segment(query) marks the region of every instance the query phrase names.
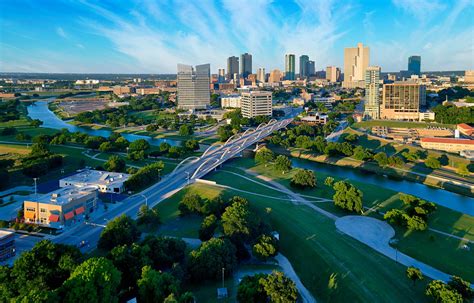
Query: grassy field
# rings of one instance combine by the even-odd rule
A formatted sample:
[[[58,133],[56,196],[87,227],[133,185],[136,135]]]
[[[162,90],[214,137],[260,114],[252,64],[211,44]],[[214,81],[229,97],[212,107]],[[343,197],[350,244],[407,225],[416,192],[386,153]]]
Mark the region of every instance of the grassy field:
[[[353,127],[360,128],[370,128],[376,126],[396,127],[405,128],[424,128],[436,126],[437,127],[442,127],[454,129],[457,125],[435,123],[419,122],[397,121],[383,120],[373,120],[369,121],[364,121],[355,123]]]
[[[194,191],[205,197],[210,198],[220,194],[225,198],[229,198],[235,195],[239,195],[249,199],[253,208],[262,216],[268,216],[273,226],[280,234],[281,251],[290,261],[305,285],[317,299],[338,302],[373,302],[378,301],[417,302],[424,302],[423,288],[426,282],[420,283],[413,288],[405,276],[405,268],[355,240],[338,232],[333,221],[307,207],[294,205],[290,202],[269,198],[265,198],[212,186],[200,184],[194,184],[159,204],[158,208],[162,217],[174,219],[178,216],[177,206],[181,196],[187,191]],[[208,177],[212,180],[217,180],[221,183],[246,190],[250,188],[257,193],[283,197],[280,193],[259,185],[251,184],[243,179],[235,178],[223,172],[217,172]],[[328,279],[333,272],[338,274],[338,288],[336,292],[330,292],[327,288]],[[264,210],[268,208],[272,208],[269,216]]]
[[[11,153],[14,154],[25,155],[30,153],[30,150],[24,147],[26,146],[22,145],[18,145],[4,144],[0,144],[0,156]]]

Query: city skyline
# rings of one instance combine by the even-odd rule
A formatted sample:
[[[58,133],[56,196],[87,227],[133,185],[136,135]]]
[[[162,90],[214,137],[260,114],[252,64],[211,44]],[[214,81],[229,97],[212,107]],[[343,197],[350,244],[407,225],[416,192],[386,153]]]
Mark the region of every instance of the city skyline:
[[[472,43],[474,6],[471,1],[430,1],[394,0],[389,3],[374,3],[370,1],[319,2],[291,1],[261,1],[237,2],[233,1],[193,3],[175,1],[164,3],[148,0],[134,1],[130,4],[102,1],[98,4],[87,1],[52,1],[54,5],[45,5],[41,2],[21,0],[9,3],[5,1],[0,3],[2,13],[0,43],[0,70],[4,72],[153,73],[160,74],[175,73],[177,63],[194,64],[209,61],[213,74],[220,68],[226,68],[226,57],[247,52],[253,55],[253,69],[261,68],[284,70],[284,54],[307,55],[316,62],[316,70],[321,70],[328,66],[342,67],[344,49],[361,42],[371,48],[371,64],[381,66],[382,71],[392,72],[406,70],[407,58],[412,55],[420,55],[423,59],[422,71],[441,70],[462,70],[474,68],[474,47]],[[34,19],[29,12],[35,12]]]

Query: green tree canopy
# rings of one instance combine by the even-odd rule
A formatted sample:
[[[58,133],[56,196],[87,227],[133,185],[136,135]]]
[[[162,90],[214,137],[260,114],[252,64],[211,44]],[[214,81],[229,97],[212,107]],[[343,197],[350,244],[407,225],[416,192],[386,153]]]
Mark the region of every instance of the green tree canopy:
[[[267,295],[271,302],[279,303],[283,303],[296,302],[298,298],[298,292],[295,283],[281,272],[277,271],[273,271],[272,273],[266,276],[266,278],[260,278],[260,283],[263,287]]]
[[[106,250],[110,250],[116,246],[126,244],[130,244],[138,240],[140,236],[140,232],[137,227],[136,222],[126,215],[122,215],[117,217],[110,221],[102,232],[98,243],[98,247]]]
[[[278,240],[274,237],[270,235],[263,235],[259,237],[258,241],[254,244],[252,248],[253,254],[256,257],[261,260],[267,260],[267,259],[275,256],[278,252]]]
[[[362,201],[363,193],[353,185],[345,181],[337,181],[334,185],[335,194],[333,196],[334,204],[339,207],[343,209],[358,213],[362,213],[363,206]]]
[[[292,176],[290,184],[295,187],[302,188],[312,188],[316,187],[316,178],[315,174],[312,170],[304,169],[297,169],[297,172]]]
[[[155,302],[163,302],[169,295],[178,293],[179,289],[179,284],[177,280],[170,274],[165,272],[161,272],[154,270],[149,266],[144,266],[142,270],[142,274],[140,278],[137,283],[138,287],[138,298],[140,302],[154,303]]]
[[[107,171],[116,172],[124,172],[126,167],[126,163],[125,160],[116,155],[112,155],[108,158],[107,162],[104,163],[104,167]]]
[[[265,166],[274,159],[274,153],[269,149],[265,147],[261,147],[256,153],[255,156],[255,162],[258,164],[265,164]]]
[[[287,156],[283,155],[278,155],[275,160],[275,169],[283,173],[290,171],[292,169],[292,165],[291,161]]]

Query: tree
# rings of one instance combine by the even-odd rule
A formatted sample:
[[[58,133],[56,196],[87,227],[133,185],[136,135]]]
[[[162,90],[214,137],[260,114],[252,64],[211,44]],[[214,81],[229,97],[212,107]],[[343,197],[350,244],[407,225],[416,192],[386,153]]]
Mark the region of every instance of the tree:
[[[179,131],[179,135],[182,136],[189,136],[193,134],[193,130],[192,127],[191,127],[186,124],[184,124],[180,126]]]
[[[262,284],[260,284],[260,279],[265,279],[267,275],[261,273],[251,276],[244,276],[240,282],[238,287],[237,294],[237,301],[241,303],[254,302],[267,302],[267,295],[264,288]]]
[[[138,298],[140,302],[148,302],[152,303],[157,302],[163,302],[169,295],[173,294],[178,293],[179,289],[178,280],[170,274],[165,272],[165,273],[154,270],[149,266],[143,266],[141,278],[137,281],[138,289]]]
[[[140,236],[140,232],[137,227],[136,222],[126,215],[122,215],[117,217],[110,221],[102,232],[98,243],[98,247],[102,249],[109,250],[113,248],[118,245],[129,244],[134,242],[138,240]]]
[[[145,225],[151,227],[157,227],[161,222],[159,215],[158,210],[153,208],[150,208],[146,205],[141,205],[138,213],[137,224],[140,225]]]
[[[111,261],[105,258],[101,257],[99,258],[90,258],[77,267],[68,279],[66,280],[61,288],[60,292],[63,296],[63,302],[85,302],[118,302],[117,292],[121,277],[121,273],[115,267]]]
[[[253,255],[259,259],[264,261],[268,259],[269,258],[274,257],[278,252],[278,240],[274,237],[270,235],[264,235],[260,236],[257,242],[252,246]]]
[[[171,146],[169,143],[163,142],[161,143],[160,143],[159,147],[159,151],[164,154],[168,152]]]
[[[103,152],[107,152],[112,151],[114,147],[111,142],[107,141],[102,143],[101,143],[99,147],[99,151]]]
[[[44,122],[38,119],[35,119],[31,121],[30,124],[32,127],[36,128],[40,127],[43,123]]]
[[[361,213],[363,208],[362,200],[363,194],[361,191],[351,184],[345,181],[339,181],[334,184],[335,193],[333,196],[334,204],[340,208],[354,212]]]
[[[188,266],[191,277],[194,281],[200,281],[208,279],[212,279],[217,280],[221,278],[223,267],[228,275],[231,275],[237,264],[236,251],[235,246],[227,239],[221,239],[213,238],[208,241],[202,243],[198,249],[191,251],[189,258],[189,262]]]
[[[149,149],[150,145],[145,139],[139,139],[130,143],[129,148],[131,152],[138,151],[144,151],[148,149]]]
[[[423,278],[423,276],[420,270],[417,268],[411,266],[407,268],[406,272],[407,278],[413,281],[413,286],[414,286],[417,280],[422,280]]]
[[[464,300],[468,301],[474,298],[474,291],[471,287],[470,283],[457,276],[451,276],[450,279],[447,284],[452,289],[456,291],[462,296]]]
[[[107,258],[111,260],[116,268],[122,273],[123,279],[121,279],[120,289],[127,290],[135,290],[137,281],[141,275],[141,270],[144,264],[149,262],[149,261],[145,253],[149,250],[143,248],[138,244],[134,243],[130,245],[120,245],[115,247],[108,253]]]
[[[332,177],[328,176],[328,178],[327,176],[324,182],[325,185],[329,187],[332,187],[335,179]]]
[[[45,143],[34,143],[33,145],[32,143],[30,155],[35,157],[39,157],[47,155],[50,153],[49,148],[49,146]]]
[[[194,139],[190,140],[188,140],[184,141],[184,148],[189,151],[194,151],[199,150],[200,146],[198,141]]]
[[[379,152],[374,156],[374,160],[378,163],[378,165],[382,167],[388,165],[388,158],[385,152]]]
[[[265,164],[265,166],[274,159],[274,153],[269,149],[265,147],[262,147],[256,152],[255,157],[255,162],[258,164]]]
[[[232,130],[232,126],[230,125],[222,125],[224,126],[220,126],[217,131],[217,135],[218,135],[221,142],[224,142],[234,134]]]
[[[441,167],[440,161],[436,158],[432,156],[428,156],[428,158],[424,161],[426,167],[433,169],[437,169]]]
[[[292,177],[290,185],[295,187],[302,188],[312,188],[316,187],[316,178],[315,174],[312,170],[302,169],[297,169],[297,171],[293,177]]]
[[[298,298],[298,292],[295,283],[291,279],[287,277],[281,272],[277,271],[274,271],[265,278],[260,278],[259,282],[263,287],[267,295],[271,302],[279,303],[283,303],[296,302]]]
[[[174,238],[164,237],[157,237],[152,235],[148,235],[142,243],[142,246],[147,253],[147,257],[151,262],[152,267],[156,269],[165,270],[171,268],[173,264],[178,263],[183,261],[185,257],[186,244],[183,240]]]
[[[258,218],[250,211],[248,201],[244,199],[238,199],[230,205],[226,207],[221,219],[224,233],[227,236],[234,239],[246,241],[250,239],[255,235],[255,231],[257,230],[259,222]]]
[[[363,161],[371,159],[373,155],[371,151],[361,146],[357,146],[353,151],[353,158]]]
[[[462,303],[463,299],[461,295],[455,290],[450,288],[447,284],[439,280],[433,280],[428,284],[426,289],[425,294],[430,297],[436,302],[445,303]]]
[[[212,238],[217,227],[218,222],[217,218],[214,214],[208,215],[210,216],[205,217],[201,225],[199,232],[199,239],[202,241],[206,241]]]
[[[107,162],[104,163],[104,167],[107,171],[116,172],[121,172],[125,171],[126,165],[126,164],[125,160],[116,155],[112,155],[108,158]]]
[[[188,192],[179,203],[178,208],[180,211],[180,215],[185,215],[193,213],[200,214],[202,205],[202,198],[197,194],[190,193]]]
[[[148,165],[141,168],[128,179],[125,183],[126,188],[129,190],[137,190],[141,188],[152,184],[156,182],[160,179],[160,173],[164,166],[163,161],[159,161]]]
[[[407,223],[404,216],[404,212],[398,209],[391,209],[384,214],[384,219],[388,221],[392,224],[395,224],[401,226],[406,226],[406,222]]]
[[[280,171],[284,174],[286,172],[291,170],[292,168],[292,164],[290,159],[286,156],[282,155],[278,155],[276,158],[275,162],[275,166],[276,170]]]

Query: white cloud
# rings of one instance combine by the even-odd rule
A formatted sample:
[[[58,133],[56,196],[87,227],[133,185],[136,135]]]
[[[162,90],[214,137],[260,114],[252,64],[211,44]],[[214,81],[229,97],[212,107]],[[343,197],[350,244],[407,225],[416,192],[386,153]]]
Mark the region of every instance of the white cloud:
[[[66,33],[62,27],[57,27],[56,29],[56,33],[63,38],[67,39],[68,37]]]
[[[445,9],[445,5],[438,0],[392,0],[393,4],[397,7],[403,10],[412,15],[416,18],[421,22],[425,22],[432,18],[434,14],[435,14]]]

